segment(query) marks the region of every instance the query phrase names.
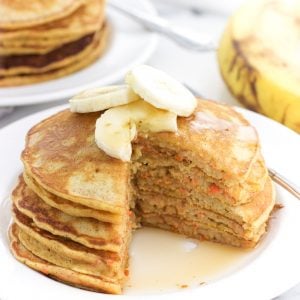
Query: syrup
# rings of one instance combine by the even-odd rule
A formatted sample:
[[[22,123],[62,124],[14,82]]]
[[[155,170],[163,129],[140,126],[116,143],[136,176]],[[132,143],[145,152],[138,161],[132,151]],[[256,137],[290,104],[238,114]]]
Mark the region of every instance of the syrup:
[[[184,288],[199,286],[213,280],[217,279],[241,265],[244,260],[248,257],[251,250],[246,250],[205,241],[199,241],[187,238],[183,236],[158,229],[148,228],[138,229],[134,234],[130,250],[130,273],[129,278],[125,292],[127,294],[138,294],[168,292],[172,292]]]

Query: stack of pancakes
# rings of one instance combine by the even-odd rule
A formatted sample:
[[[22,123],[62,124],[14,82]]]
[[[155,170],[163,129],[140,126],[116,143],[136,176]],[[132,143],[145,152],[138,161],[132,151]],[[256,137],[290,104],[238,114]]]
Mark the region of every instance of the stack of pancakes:
[[[37,0],[28,1],[13,0],[9,1],[0,1],[0,86],[10,86],[26,84],[48,80],[64,76],[83,68],[93,62],[104,50],[107,39],[107,27],[104,14],[104,0],[51,0],[47,1]]]
[[[140,165],[137,169],[134,183],[137,196],[136,208],[143,224],[157,227],[181,233],[193,238],[202,238],[239,247],[254,247],[266,230],[267,221],[275,203],[273,186],[261,154],[259,140],[255,129],[239,114],[229,107],[202,100],[192,117],[178,119],[179,134],[172,134],[165,132],[144,136],[140,135],[136,141],[137,161]]]
[[[194,114],[187,118],[178,118],[178,132],[140,133],[134,142],[132,161],[127,163],[108,156],[96,146],[94,134],[96,121],[100,113],[78,114],[65,110],[43,121],[32,128],[27,135],[26,146],[22,154],[24,173],[12,195],[13,202],[14,222],[10,230],[11,248],[15,257],[32,268],[64,282],[88,289],[113,293],[120,293],[126,277],[128,246],[134,221],[130,215],[134,214],[140,224],[153,226],[184,234],[192,238],[203,239],[241,247],[254,247],[265,232],[268,219],[275,203],[273,188],[260,152],[259,142],[255,129],[240,115],[230,108],[210,101],[200,100]]]

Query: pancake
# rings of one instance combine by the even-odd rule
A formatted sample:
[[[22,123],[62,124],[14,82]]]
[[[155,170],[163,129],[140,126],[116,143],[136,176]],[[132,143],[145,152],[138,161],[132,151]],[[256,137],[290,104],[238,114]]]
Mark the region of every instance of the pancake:
[[[225,231],[222,231],[200,223],[184,219],[181,219],[176,216],[170,216],[154,214],[144,214],[142,220],[143,225],[162,229],[182,234],[186,236],[200,240],[206,240],[220,243],[242,248],[254,248],[257,244],[258,241],[248,240],[243,239],[235,236]],[[257,235],[261,237],[265,230],[262,232]]]
[[[33,0],[29,1],[17,0],[2,0],[0,3],[0,29],[12,29],[28,27],[34,26],[57,20],[62,18],[72,13],[82,5],[86,1],[80,0]]]
[[[8,54],[7,55],[27,53],[46,53],[64,44],[69,43],[89,34],[93,33],[101,28],[104,22],[104,0],[87,0],[83,6],[78,9],[71,15],[57,21],[34,27],[15,30],[0,30],[0,55]]]
[[[19,233],[19,237],[23,245],[34,254],[47,261],[56,265],[78,272],[86,274],[106,277],[109,280],[123,280],[125,267],[127,266],[127,244],[125,243],[121,253],[91,249],[73,241],[72,240],[53,235],[50,233],[37,227],[32,220],[17,210],[15,208],[14,213],[14,217],[17,221],[20,232]]]
[[[207,185],[216,182],[224,186],[236,187],[236,194],[232,193],[231,197],[223,198],[222,189],[218,197],[234,205],[238,205],[249,201],[250,197],[262,189],[267,178],[267,172],[258,147],[259,143],[256,133],[240,115],[228,107],[224,107],[202,99],[193,117],[187,118],[179,118],[179,130],[177,134],[167,132],[155,133],[149,133],[145,139],[140,135],[133,144],[135,153],[140,153],[139,157],[133,158],[134,162],[141,164],[140,170],[144,165],[149,176],[153,162],[146,159],[153,156],[158,165],[162,166],[168,161],[174,166],[178,165],[179,182],[184,175],[182,171],[189,177],[193,177],[193,170],[199,171],[206,174],[203,178]],[[88,200],[90,204],[83,204],[82,199],[87,194],[91,194],[91,190],[96,189],[98,183],[93,180],[105,172],[105,181],[114,179],[114,168],[119,168],[121,173],[119,179],[124,176],[128,178],[129,174],[129,166],[108,156],[98,148],[94,142],[94,124],[100,113],[80,115],[73,114],[67,110],[34,127],[27,135],[27,144],[22,156],[26,171],[43,188],[56,195],[91,207],[97,198],[95,195],[90,195]],[[225,124],[229,123],[226,119],[233,118],[234,122],[232,126],[224,131],[224,135],[213,128],[194,129],[201,120],[195,120],[200,113],[208,110],[225,117]],[[71,183],[74,179],[74,172],[82,172],[85,168],[85,162],[92,160],[94,165],[101,160],[101,165],[111,169],[112,173],[103,171],[96,173],[94,168],[89,169],[91,179],[86,190],[80,191],[81,197],[73,190]],[[57,144],[54,152],[48,153],[45,149],[49,148],[42,139],[46,138],[47,142],[57,143],[56,124],[60,124],[60,129],[62,133],[61,140],[76,140],[79,132],[85,131],[84,140],[80,140],[76,145],[64,146]],[[64,157],[62,162],[60,157],[56,157],[55,152],[60,153],[66,152],[83,164],[73,166],[72,160]],[[80,151],[83,145],[87,144],[85,140],[88,135],[88,151],[93,153],[93,158],[87,157],[85,152]],[[143,181],[150,189],[155,188],[155,182]],[[163,183],[159,188],[168,189],[172,184],[166,185]],[[68,171],[61,171],[65,165],[72,166]],[[82,130],[77,129],[79,123],[84,125]],[[55,172],[53,170],[53,163],[57,165]],[[236,178],[234,182],[232,178],[234,171]],[[101,205],[101,201],[97,200],[97,206]],[[157,178],[158,174],[154,172],[153,177]],[[241,192],[244,192],[245,196],[241,198]],[[243,130],[247,135],[246,137],[242,135]],[[219,149],[222,155],[217,155]],[[250,190],[247,194],[247,184]],[[121,175],[124,171],[128,175]],[[205,161],[210,162],[204,166]],[[35,136],[41,136],[38,140]],[[166,171],[171,169],[167,166]],[[73,132],[69,128],[74,128]],[[253,181],[255,185],[251,186]],[[138,176],[135,181],[139,180]],[[230,191],[230,187],[226,191]]]
[[[158,195],[154,198],[144,196],[139,194],[138,196],[136,213],[143,223],[157,227],[161,227],[161,224],[167,224],[171,226],[173,231],[193,237],[197,238],[197,236],[191,236],[190,231],[192,228],[197,227],[199,231],[204,231],[208,229],[212,232],[217,232],[213,240],[224,244],[222,233],[226,234],[228,240],[230,237],[233,241],[229,244],[241,246],[252,243],[255,244],[265,231],[266,223],[275,204],[275,200],[271,180],[268,180],[264,189],[260,194],[253,199],[254,205],[243,207],[238,207],[235,212],[242,211],[247,217],[250,222],[237,222],[234,214],[235,219],[231,219],[233,212],[220,214],[222,213],[216,211],[215,206],[203,208],[203,195],[199,195],[197,199],[191,200],[190,198],[174,199]],[[206,204],[209,200],[213,203],[214,199],[207,199]]]
[[[167,195],[159,193],[147,193],[138,191],[136,208],[142,212],[149,213],[157,210],[159,214],[162,212],[168,214],[177,214],[183,216],[189,215],[189,218],[195,220],[209,215],[210,221],[214,221],[219,220],[219,223],[228,223],[232,224],[231,228],[235,231],[254,230],[267,220],[261,216],[265,214],[268,215],[274,206],[274,193],[270,179],[268,179],[263,190],[253,197],[249,203],[244,204],[237,206],[233,206],[226,204],[219,200],[207,194],[198,194],[192,197],[185,197],[177,198]]]
[[[10,41],[4,41],[0,42],[0,52],[1,60],[12,60],[20,56],[24,56],[25,60],[29,58],[30,56],[37,55],[37,56],[44,55],[61,48],[62,46],[67,45],[73,43],[79,43],[81,39],[86,36],[95,34],[96,31],[89,31],[84,34],[65,35],[64,37],[56,37],[52,38],[50,37],[46,38],[42,37],[40,39],[36,38],[37,39],[24,40]],[[99,26],[100,28],[104,26]]]
[[[222,180],[217,180],[207,175],[198,167],[187,163],[183,165],[181,162],[176,160],[176,154],[166,159],[156,159],[159,157],[163,157],[165,153],[160,153],[160,149],[154,144],[145,146],[144,141],[140,139],[136,142],[142,155],[138,160],[141,164],[136,173],[136,186],[140,191],[149,192],[149,191],[159,193],[162,191],[170,196],[177,198],[184,197],[197,197],[198,194],[210,195],[215,199],[221,201],[226,204],[234,205],[238,205],[249,202],[254,195],[263,188],[268,174],[260,154],[252,166],[248,177],[242,185],[237,180],[236,184],[228,187]],[[148,184],[151,180],[151,185]]]
[[[72,216],[83,217],[88,217],[96,219],[100,221],[112,223],[121,223],[123,218],[121,214],[114,214],[101,210],[94,209],[62,198],[50,193],[38,185],[33,178],[32,178],[27,174],[23,172],[23,178],[29,188],[36,194],[45,202],[49,205],[62,211]],[[22,181],[23,179],[21,178],[18,180]]]
[[[103,222],[90,218],[75,217],[66,214],[59,210],[48,205],[26,186],[25,182],[20,180],[12,194],[12,200],[15,206],[14,210],[18,210],[28,217],[32,219],[36,226],[58,236],[65,237],[91,248],[116,252],[120,252],[123,246],[130,223],[128,216],[128,209],[124,208],[122,224],[114,224]]]
[[[70,0],[66,1],[58,0],[45,1],[35,0],[29,2],[17,0],[8,1],[0,2],[0,16],[4,17],[0,21],[0,86],[10,86],[28,84],[49,80],[67,75],[81,69],[95,61],[103,53],[107,40],[107,26],[105,22],[105,0]]]
[[[123,162],[109,156],[97,147],[95,140],[95,124],[102,112],[79,114],[64,110],[38,123],[27,134],[25,148],[21,154],[25,173],[12,193],[15,234],[12,238],[12,251],[17,258],[31,267],[43,272],[43,266],[51,267],[49,273],[55,276],[57,268],[62,268],[64,274],[71,271],[71,279],[62,276],[58,279],[77,285],[79,279],[84,278],[80,285],[87,289],[91,288],[90,275],[102,281],[92,284],[92,288],[108,291],[111,287],[102,288],[103,281],[117,286],[112,293],[119,293],[124,282],[130,232],[137,226],[151,226],[171,231],[201,240],[205,239],[211,241],[243,248],[252,248],[257,245],[267,230],[268,221],[275,205],[275,192],[261,153],[257,133],[242,116],[229,107],[206,100],[199,99],[197,108],[192,116],[185,118],[178,117],[178,129],[177,133],[165,132],[138,133],[132,144],[133,152],[130,162]],[[113,216],[119,216],[120,223],[112,222]],[[95,264],[99,257],[99,269]],[[112,266],[108,261],[112,259]]]
[[[60,197],[89,207],[114,213],[122,213],[129,200],[130,193],[129,189],[130,171],[130,166],[126,163],[108,156],[97,147],[94,140],[95,120],[99,117],[99,113],[83,114],[73,114],[69,110],[65,110],[41,122],[35,126],[28,132],[26,146],[22,154],[22,159],[27,173],[42,187],[49,192]]]
[[[26,75],[27,74],[31,74],[44,73],[56,69],[62,68],[86,57],[99,42],[105,38],[106,25],[104,25],[103,29],[96,33],[89,34],[77,40],[61,46],[45,54],[37,55],[39,54],[22,55],[0,56],[0,76],[10,76],[18,74]]]
[[[89,290],[100,292],[117,294],[121,294],[121,289],[122,284],[110,281],[107,281],[104,277],[100,276],[94,276],[81,273],[70,270],[66,268],[60,267],[50,263],[36,256],[32,253],[20,242],[19,236],[19,229],[15,223],[10,228],[9,234],[10,240],[10,246],[11,250],[16,258],[21,262],[25,264],[31,268],[36,270],[46,275],[55,279],[71,285]]]
[[[80,53],[92,43],[94,39],[94,34],[89,35],[85,36],[76,41],[64,45],[50,52],[43,55],[26,55],[4,56],[0,57],[1,64],[0,65],[0,75],[12,75],[22,73],[20,74],[42,73],[55,68],[68,64],[68,62],[60,64],[71,57],[76,60],[76,54]]]
[[[71,14],[62,19],[37,26],[28,28],[21,28],[10,30],[0,30],[1,44],[5,41],[18,43],[19,42],[26,43],[26,36],[29,41],[37,39],[62,38],[66,35],[70,36],[77,35],[85,35],[89,32],[97,31],[102,25],[104,21],[104,0],[86,0],[82,6]]]
[[[108,28],[104,28],[101,32],[101,38],[90,45],[88,51],[85,51],[83,56],[81,52],[72,63],[64,67],[59,68],[39,74],[22,74],[10,76],[4,76],[0,77],[0,87],[4,87],[22,85],[31,84],[50,80],[59,78],[70,74],[80,70],[84,68],[94,62],[105,50],[107,42],[108,34]]]
[[[5,61],[8,56],[10,61],[11,57],[15,57],[19,55],[22,56],[27,55],[40,54],[38,55],[50,53],[48,52],[53,51],[58,47],[60,46],[54,45],[43,46],[38,45],[34,46],[21,46],[17,45],[17,46],[12,45],[6,46],[0,45],[0,56],[2,61]],[[65,43],[63,41],[59,44],[57,40],[58,45],[66,44],[70,42],[68,39]],[[78,40],[82,37],[80,36],[76,39],[74,40]],[[39,42],[38,40],[37,43]]]
[[[191,162],[204,172],[207,175],[217,181],[221,181],[227,186],[237,185],[237,181],[242,185],[249,177],[253,163],[257,160],[258,155],[260,155],[259,141],[256,130],[237,112],[228,106],[224,105],[219,105],[210,101],[202,100],[198,102],[198,106],[193,115],[187,118],[178,118],[178,131],[176,134],[168,132],[150,133],[148,137],[143,139],[142,135],[139,136],[140,140],[135,142],[146,151],[148,147],[153,147],[149,150],[154,151],[157,147],[155,154],[163,156],[167,153],[170,160],[174,154],[174,159],[184,165]]]
[[[38,38],[26,39],[25,38],[16,40],[4,40],[0,42],[0,55],[3,56],[22,55],[31,54],[45,54],[65,44],[78,40],[85,35],[78,34],[76,35],[66,35],[63,37],[54,38],[46,37],[48,38],[42,37],[39,40]],[[93,33],[94,32],[87,32],[86,35]]]

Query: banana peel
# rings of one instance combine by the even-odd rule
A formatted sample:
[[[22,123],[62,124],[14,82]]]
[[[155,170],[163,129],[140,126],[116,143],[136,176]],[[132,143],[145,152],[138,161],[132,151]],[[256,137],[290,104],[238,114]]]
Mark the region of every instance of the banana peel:
[[[300,1],[264,0],[266,1],[252,1],[247,3],[231,17],[221,39],[218,51],[218,58],[221,74],[228,88],[234,97],[238,99],[242,104],[251,109],[267,116],[279,122],[300,133],[300,44],[299,39],[300,23],[296,21],[300,16]]]

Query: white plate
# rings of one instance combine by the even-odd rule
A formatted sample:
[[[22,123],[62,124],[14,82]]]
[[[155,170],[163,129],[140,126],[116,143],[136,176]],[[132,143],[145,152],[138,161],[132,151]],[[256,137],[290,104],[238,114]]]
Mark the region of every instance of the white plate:
[[[104,55],[98,59],[95,63],[82,70],[67,76],[58,79],[26,86],[4,88],[0,88],[0,106],[17,106],[41,103],[50,102],[65,99],[81,91],[92,87],[110,84],[122,79],[125,74],[133,65],[143,63],[148,59],[155,49],[157,44],[157,36],[153,33],[147,31],[135,22],[115,12],[108,7],[107,9],[109,21],[112,28],[112,33],[110,43]],[[147,0],[123,0],[128,7],[133,6],[146,12],[151,14],[155,14],[155,10],[151,3]]]
[[[190,288],[174,293],[168,293],[152,295],[147,295],[148,299],[231,299],[257,299],[270,299],[282,293],[300,281],[300,276],[300,203],[285,191],[277,187],[279,201],[283,204],[284,208],[277,212],[271,223],[268,234],[257,248],[249,252],[249,258],[229,273],[217,280],[196,288]],[[7,230],[11,218],[9,201],[6,200],[22,168],[19,158],[21,151],[24,146],[24,137],[29,128],[42,119],[63,108],[57,107],[30,116],[20,120],[0,130],[0,139],[1,143],[0,152],[0,253],[0,300],[21,300],[58,299],[72,300],[81,299],[89,300],[94,299],[111,299],[116,297],[109,295],[102,295],[70,287],[47,278],[19,263],[11,255],[8,247]],[[245,110],[239,109],[259,131],[264,154],[268,164],[295,182],[299,179],[299,157],[300,143],[299,136],[284,126],[252,112]],[[121,299],[137,299],[137,296],[123,295]]]

